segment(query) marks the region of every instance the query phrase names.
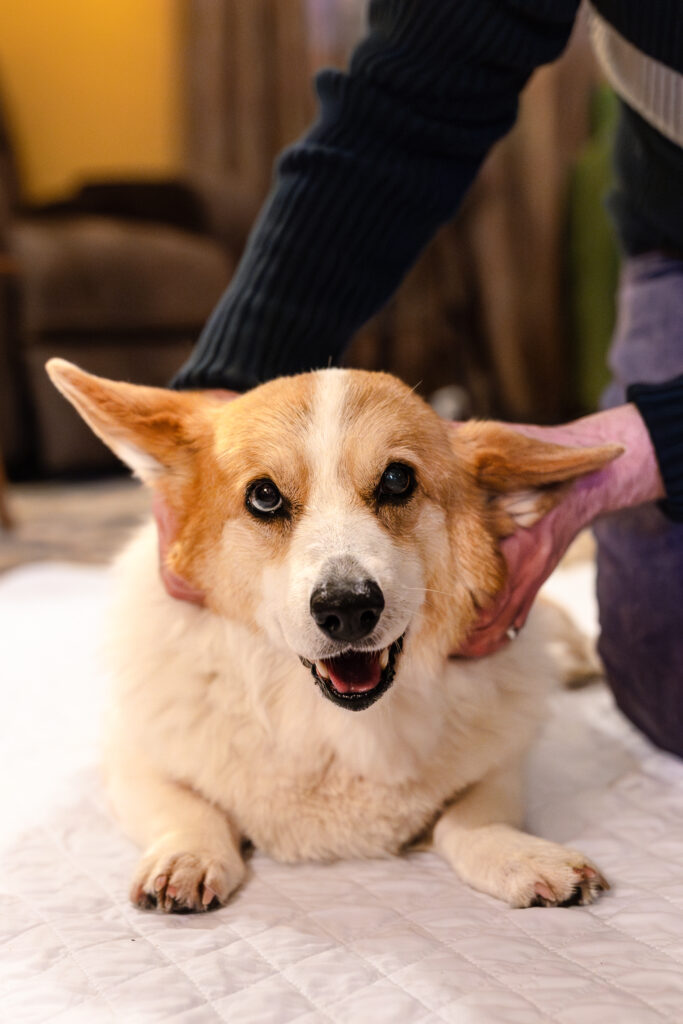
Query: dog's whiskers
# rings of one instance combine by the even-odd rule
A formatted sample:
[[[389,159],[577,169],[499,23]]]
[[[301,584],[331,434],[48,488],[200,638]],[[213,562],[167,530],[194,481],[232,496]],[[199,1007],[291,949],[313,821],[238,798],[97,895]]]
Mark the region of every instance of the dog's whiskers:
[[[401,589],[405,590],[420,591],[426,593],[434,593],[453,598],[454,599],[458,599],[458,595],[452,592],[448,592],[436,589],[437,588],[421,587],[412,587],[401,585]]]
[[[421,379],[405,393],[404,392],[403,399],[404,401],[408,401],[412,395],[416,392],[423,382]]]

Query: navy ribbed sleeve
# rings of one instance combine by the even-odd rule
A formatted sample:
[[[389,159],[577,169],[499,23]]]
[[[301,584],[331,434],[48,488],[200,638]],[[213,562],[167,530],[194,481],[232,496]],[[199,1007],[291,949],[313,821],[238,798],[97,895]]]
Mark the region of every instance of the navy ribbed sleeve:
[[[336,361],[355,331],[387,300],[438,227],[452,217],[488,150],[514,123],[519,92],[536,67],[557,57],[567,42],[579,0],[372,0],[369,9],[369,33],[353,54],[348,72],[324,71],[318,76],[319,118],[308,134],[281,156],[273,190],[252,233],[240,265],[187,362],[172,384],[177,388],[218,387],[245,389],[273,376],[325,366]]]

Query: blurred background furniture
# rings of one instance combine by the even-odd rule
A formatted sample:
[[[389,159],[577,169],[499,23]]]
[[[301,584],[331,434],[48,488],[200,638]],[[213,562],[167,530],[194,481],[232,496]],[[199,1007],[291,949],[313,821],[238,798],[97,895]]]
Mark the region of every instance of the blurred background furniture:
[[[228,283],[255,209],[215,186],[205,189],[188,181],[158,181],[100,182],[84,186],[72,198],[35,208],[24,205],[9,134],[0,121],[0,207],[3,211],[0,238],[10,272],[3,275],[0,289],[0,402],[4,456],[15,476],[48,475],[114,468],[118,463],[98,441],[83,430],[79,420],[46,379],[44,362],[56,354],[84,365],[93,373],[163,386],[184,360],[218,297]]]
[[[274,161],[281,150],[304,132],[316,111],[311,81],[313,59],[308,0],[220,0],[190,0],[185,9],[184,73],[186,85],[186,160],[191,175],[203,181],[218,181],[261,202],[272,181]]]
[[[12,520],[7,502],[7,481],[2,454],[0,451],[0,525],[5,529],[10,529],[12,525]]]
[[[8,382],[11,378],[10,371],[5,361],[0,363],[0,526],[6,529],[11,528],[12,522],[7,502],[7,478],[2,440],[11,437],[11,430],[18,431],[18,419],[12,391],[7,387],[8,393],[3,397],[3,381]],[[16,267],[8,255],[0,250],[0,313],[9,307],[9,297],[16,275]],[[8,325],[6,316],[0,315],[0,360],[6,360],[8,353],[8,347],[5,342]]]

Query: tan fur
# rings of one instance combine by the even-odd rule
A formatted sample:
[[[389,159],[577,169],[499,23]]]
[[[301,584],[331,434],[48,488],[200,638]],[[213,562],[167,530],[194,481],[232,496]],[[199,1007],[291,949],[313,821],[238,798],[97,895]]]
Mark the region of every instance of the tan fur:
[[[131,890],[135,903],[198,909],[225,901],[245,875],[239,848],[244,838],[284,861],[395,854],[435,823],[434,846],[471,885],[519,905],[593,899],[604,880],[583,856],[515,830],[520,821],[519,764],[543,714],[544,694],[560,673],[535,615],[513,645],[482,662],[447,660],[504,580],[498,540],[517,523],[544,514],[565,481],[603,465],[619,452],[611,448],[578,451],[531,442],[497,425],[477,424],[454,431],[401,383],[386,375],[334,370],[277,380],[227,404],[202,394],[180,395],[98,380],[61,361],[50,362],[51,377],[95,429],[171,505],[178,529],[168,556],[169,566],[207,594],[204,608],[169,598],[159,578],[156,527],[146,526],[119,559],[117,596],[110,627],[110,654],[115,680],[106,756],[111,799],[126,828],[146,850]],[[377,703],[356,714],[325,699],[298,658],[329,657],[307,606],[316,574],[332,557],[353,557],[380,583],[387,603],[377,628],[377,650],[408,631],[394,684]],[[287,519],[260,521],[245,508],[245,489],[262,476],[274,481],[290,505]],[[377,483],[389,462],[410,464],[419,484],[408,502],[384,507],[377,499]]]

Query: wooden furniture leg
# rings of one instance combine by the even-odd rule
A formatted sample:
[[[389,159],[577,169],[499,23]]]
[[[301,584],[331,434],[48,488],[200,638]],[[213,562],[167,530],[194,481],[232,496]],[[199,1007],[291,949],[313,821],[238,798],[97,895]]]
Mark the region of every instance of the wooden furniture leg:
[[[12,528],[13,522],[9,510],[7,502],[7,480],[1,451],[0,453],[0,524],[3,528],[8,530]]]

